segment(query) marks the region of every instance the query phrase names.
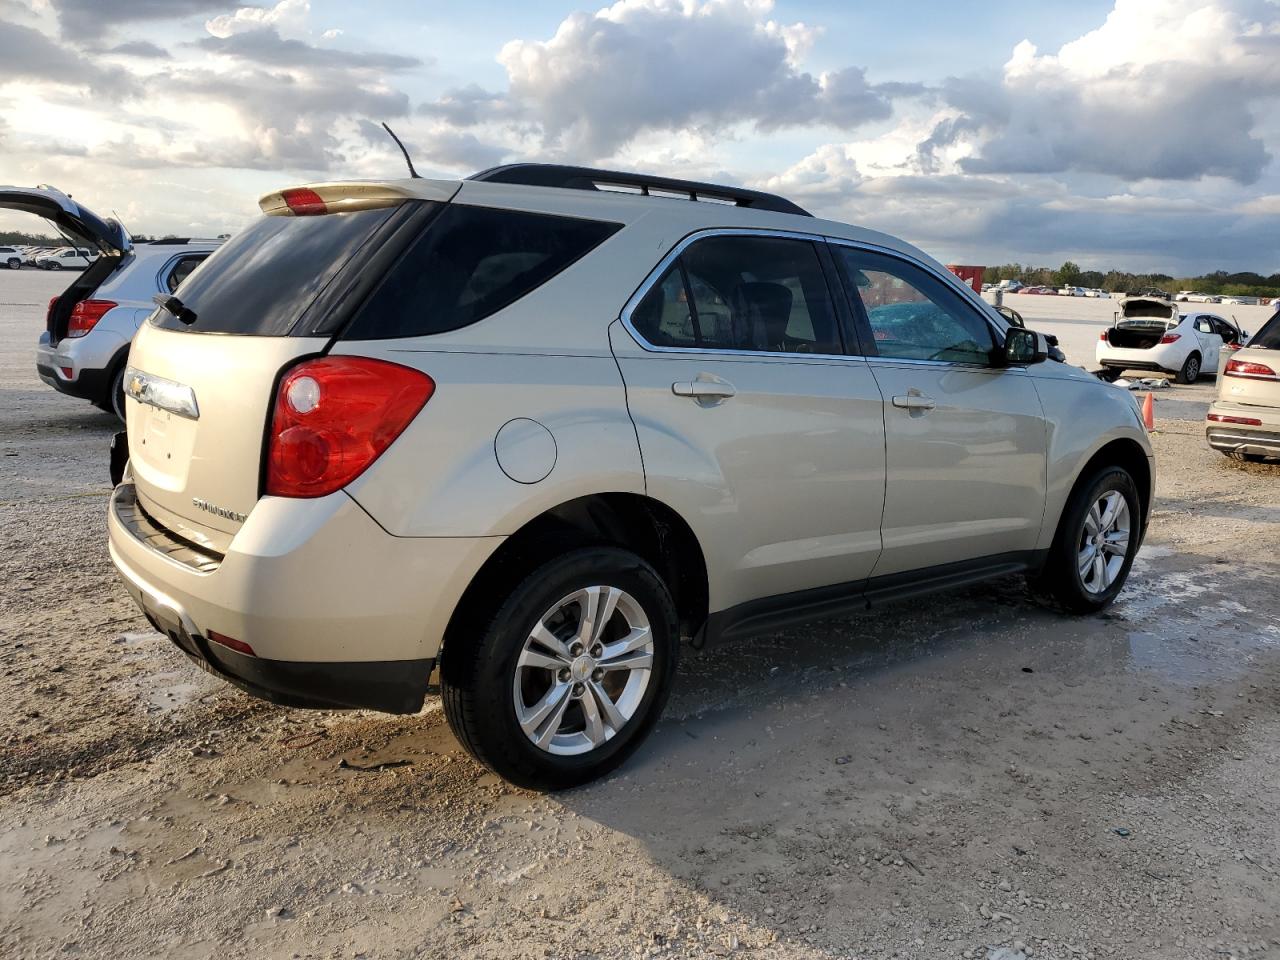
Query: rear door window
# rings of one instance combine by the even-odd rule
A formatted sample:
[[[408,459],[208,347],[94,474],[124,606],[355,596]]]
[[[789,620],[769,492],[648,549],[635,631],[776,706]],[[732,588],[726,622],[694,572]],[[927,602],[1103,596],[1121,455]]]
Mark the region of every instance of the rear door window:
[[[663,347],[773,353],[843,354],[834,307],[819,258],[811,241],[771,237],[719,236],[693,242],[644,297],[631,316],[631,324],[650,345]]]
[[[353,319],[342,339],[361,340],[416,337],[456,330],[482,320],[532,292],[588,253],[619,229],[620,224],[516,211],[451,204],[441,211],[410,246]]]
[[[396,207],[313,216],[265,216],[223,244],[182,290],[181,303],[196,316],[188,326],[163,309],[155,312],[152,322],[165,329],[191,332],[267,336],[287,336],[309,306],[349,260],[391,216]]]

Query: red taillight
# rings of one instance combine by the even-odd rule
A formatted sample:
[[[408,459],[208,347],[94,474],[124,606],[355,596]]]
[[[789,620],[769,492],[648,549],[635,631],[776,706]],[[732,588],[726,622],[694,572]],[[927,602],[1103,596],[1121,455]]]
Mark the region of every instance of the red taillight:
[[[225,647],[250,656],[256,656],[255,652],[249,644],[244,642],[213,631],[208,631],[208,639]]]
[[[1167,333],[1159,340],[1160,344],[1168,344],[1176,342],[1180,339],[1180,335],[1176,333]]]
[[[1100,341],[1104,342],[1108,342],[1108,337],[1109,331],[1103,330],[1100,334]]]
[[[315,191],[308,188],[294,188],[282,191],[282,197],[288,207],[295,216],[322,215],[328,213],[326,203]]]
[[[367,358],[332,356],[306,361],[289,371],[280,383],[274,407],[269,446],[266,494],[290,497],[320,497],[340,489],[356,478],[383,453],[430,399],[436,383],[421,371],[384,361]]]
[[[104,300],[85,300],[76,304],[70,315],[66,337],[71,338],[81,337],[87,334],[106,313],[117,306],[116,302]]]
[[[57,295],[50,298],[46,313],[46,325],[49,325],[53,311],[57,303],[60,299],[62,295]]]
[[[1211,413],[1206,417],[1210,421],[1215,422],[1255,426],[1262,426],[1261,420],[1253,418],[1241,417]]]
[[[1277,379],[1277,375],[1271,367],[1261,363],[1231,359],[1225,367],[1224,374],[1228,376],[1256,379]]]

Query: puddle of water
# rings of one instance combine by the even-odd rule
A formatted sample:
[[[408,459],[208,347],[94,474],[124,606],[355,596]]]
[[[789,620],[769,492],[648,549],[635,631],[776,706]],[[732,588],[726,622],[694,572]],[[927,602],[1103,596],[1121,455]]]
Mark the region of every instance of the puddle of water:
[[[149,676],[141,686],[142,699],[148,706],[148,712],[167,713],[194,702],[213,689],[209,681],[200,674],[194,676],[178,671],[167,671]]]

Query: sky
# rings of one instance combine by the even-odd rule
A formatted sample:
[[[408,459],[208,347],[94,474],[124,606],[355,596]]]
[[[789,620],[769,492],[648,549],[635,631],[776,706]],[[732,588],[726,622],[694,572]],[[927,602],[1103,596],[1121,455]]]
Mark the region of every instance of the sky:
[[[377,123],[387,121],[407,144],[422,175],[456,179],[493,164],[526,160],[601,166],[746,185],[784,194],[817,214],[901,235],[945,262],[1061,264],[1190,275],[1216,270],[1280,270],[1280,0],[1036,0],[840,2],[821,0],[621,0],[607,7],[580,3],[288,0],[251,7],[213,0],[0,0],[0,184],[53,184],[102,215],[116,215],[135,233],[210,236],[239,229],[256,217],[259,194],[312,180],[403,177],[403,160]],[[42,222],[0,212],[0,228],[32,229]]]

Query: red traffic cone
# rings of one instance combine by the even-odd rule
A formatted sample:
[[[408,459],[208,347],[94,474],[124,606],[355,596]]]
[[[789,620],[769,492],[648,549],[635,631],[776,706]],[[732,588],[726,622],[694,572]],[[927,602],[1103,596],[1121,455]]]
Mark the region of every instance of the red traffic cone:
[[[1154,400],[1153,393],[1149,391],[1142,405],[1142,417],[1144,424],[1149,432],[1154,431]]]

